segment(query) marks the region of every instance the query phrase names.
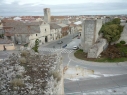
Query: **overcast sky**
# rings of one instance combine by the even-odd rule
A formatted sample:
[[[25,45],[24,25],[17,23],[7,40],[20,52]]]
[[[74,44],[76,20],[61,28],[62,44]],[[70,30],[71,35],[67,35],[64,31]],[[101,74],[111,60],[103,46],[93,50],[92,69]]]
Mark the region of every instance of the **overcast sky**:
[[[28,15],[26,16],[33,15],[37,16],[35,15],[43,16],[43,8],[50,8],[51,10],[51,15],[106,15],[123,14],[127,14],[127,0],[0,0],[0,16],[17,16]]]

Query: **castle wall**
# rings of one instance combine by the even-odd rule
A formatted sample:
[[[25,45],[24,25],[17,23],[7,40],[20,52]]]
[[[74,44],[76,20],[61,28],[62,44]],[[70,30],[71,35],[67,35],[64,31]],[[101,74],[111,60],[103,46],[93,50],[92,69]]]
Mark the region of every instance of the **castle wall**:
[[[127,22],[124,27],[123,32],[122,31],[121,36],[118,42],[120,42],[122,40],[126,42],[127,45]]]
[[[82,26],[81,41],[81,45],[84,52],[88,52],[92,45],[97,41],[98,37],[99,30],[101,29],[102,24],[102,20],[97,20],[99,19],[95,20],[84,20]]]

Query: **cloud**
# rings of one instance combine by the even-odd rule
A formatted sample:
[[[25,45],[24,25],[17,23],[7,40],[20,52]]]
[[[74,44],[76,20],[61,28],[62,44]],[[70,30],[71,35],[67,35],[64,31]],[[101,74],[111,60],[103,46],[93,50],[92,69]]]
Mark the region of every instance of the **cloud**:
[[[127,13],[127,6],[126,8],[127,2],[114,2],[116,3],[112,2],[108,3],[109,2],[105,3],[104,2],[98,3],[92,3],[88,2],[90,3],[73,4],[66,4],[54,5],[50,5],[34,3],[23,4],[19,5],[19,2],[14,2],[10,4],[2,3],[2,5],[0,5],[0,12],[1,16],[13,16],[30,15],[38,15],[43,16],[43,9],[46,8],[50,8],[51,10],[51,15],[103,15],[108,14],[106,15],[115,14],[123,14]]]
[[[63,4],[75,4],[88,3],[108,3],[121,2],[127,2],[126,0],[17,0],[19,1],[15,0],[1,0],[5,3],[8,4],[12,4],[14,2],[18,2],[19,5],[30,4],[37,4],[35,5],[40,4],[54,5]]]

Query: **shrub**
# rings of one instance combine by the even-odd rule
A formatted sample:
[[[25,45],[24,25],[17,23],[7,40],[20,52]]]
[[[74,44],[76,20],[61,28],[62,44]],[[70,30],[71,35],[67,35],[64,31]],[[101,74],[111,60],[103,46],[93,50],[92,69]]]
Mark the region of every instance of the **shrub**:
[[[56,81],[60,81],[61,80],[61,76],[60,73],[55,71],[54,73],[53,71],[53,78],[56,79],[58,80]]]
[[[15,87],[20,86],[20,87],[24,85],[23,80],[19,79],[15,78],[17,79],[14,79],[10,82],[13,87]]]
[[[32,49],[36,52],[38,52],[39,43],[39,39],[36,39],[35,42],[35,44],[33,48]]]
[[[126,44],[126,42],[122,40],[122,41],[119,42],[122,44]]]
[[[26,63],[26,59],[24,57],[20,57],[22,58],[19,58],[19,62],[22,64]]]
[[[122,44],[121,43],[117,43],[116,46],[117,47],[121,47]]]
[[[24,50],[22,51],[21,52],[21,56],[25,57],[29,55],[29,52],[25,50]]]

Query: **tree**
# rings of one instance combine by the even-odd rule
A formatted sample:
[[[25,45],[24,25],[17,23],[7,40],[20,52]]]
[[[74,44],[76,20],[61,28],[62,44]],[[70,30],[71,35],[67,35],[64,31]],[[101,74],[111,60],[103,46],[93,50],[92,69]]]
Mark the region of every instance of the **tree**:
[[[117,18],[113,19],[112,23],[115,24],[120,24],[120,18]]]
[[[109,22],[105,23],[102,27],[99,33],[103,33],[103,37],[106,38],[109,43],[114,42],[118,40],[119,40],[119,39],[121,35],[122,30],[123,32],[123,26],[120,25],[120,19],[118,18],[113,19],[111,22]]]
[[[32,49],[36,52],[38,52],[39,43],[39,39],[36,39],[35,41],[35,45]]]
[[[106,38],[109,43],[114,42],[118,40],[119,40],[121,33],[120,29],[119,31],[119,26],[115,24],[110,24],[112,25],[106,25],[103,29],[103,34],[104,38]]]

